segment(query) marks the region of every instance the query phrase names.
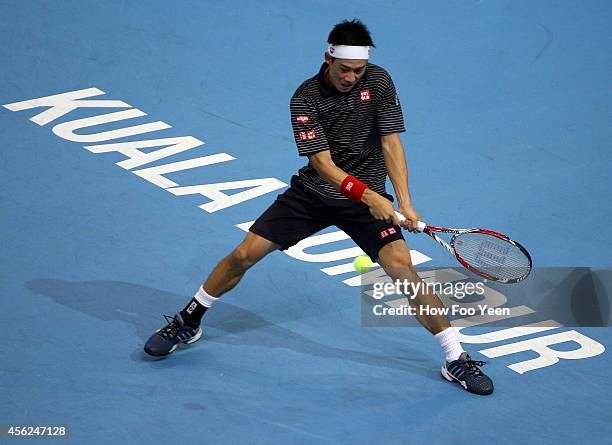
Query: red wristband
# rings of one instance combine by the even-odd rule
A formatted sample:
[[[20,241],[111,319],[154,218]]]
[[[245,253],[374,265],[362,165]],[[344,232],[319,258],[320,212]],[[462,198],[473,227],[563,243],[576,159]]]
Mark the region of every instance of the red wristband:
[[[361,199],[364,192],[368,187],[363,183],[356,178],[350,175],[348,175],[342,182],[340,186],[340,191],[343,195],[352,200],[358,203],[361,202]]]

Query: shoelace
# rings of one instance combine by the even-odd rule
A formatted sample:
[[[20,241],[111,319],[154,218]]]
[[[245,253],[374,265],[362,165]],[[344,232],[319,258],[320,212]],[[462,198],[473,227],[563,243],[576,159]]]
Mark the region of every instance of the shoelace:
[[[478,367],[483,366],[487,363],[484,361],[480,361],[469,359],[465,362],[468,368],[469,373],[473,375],[478,376],[482,374],[482,373]]]
[[[180,325],[176,318],[177,317],[164,315],[165,318],[168,324],[167,326],[163,328],[159,331],[159,335],[167,339],[175,336],[179,329],[180,329]]]

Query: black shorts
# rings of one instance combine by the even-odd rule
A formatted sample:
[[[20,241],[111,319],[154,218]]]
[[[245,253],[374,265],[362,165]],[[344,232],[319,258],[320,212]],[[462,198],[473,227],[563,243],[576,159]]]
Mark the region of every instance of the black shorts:
[[[291,181],[291,187],[277,197],[275,201],[253,224],[248,230],[280,246],[280,250],[284,250],[296,244],[300,241],[330,226],[336,226],[347,234],[373,261],[377,260],[379,250],[388,243],[397,240],[404,239],[399,226],[383,221],[377,220],[370,214],[368,206],[362,203],[356,203],[346,200],[339,201],[324,198],[302,186],[295,175]],[[393,203],[393,198],[387,194],[382,195]]]

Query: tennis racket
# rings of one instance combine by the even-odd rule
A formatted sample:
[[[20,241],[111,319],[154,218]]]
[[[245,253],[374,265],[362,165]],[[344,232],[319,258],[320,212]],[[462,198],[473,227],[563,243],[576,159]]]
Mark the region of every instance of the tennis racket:
[[[504,283],[516,283],[527,278],[532,268],[532,261],[529,252],[519,243],[500,233],[489,230],[473,228],[467,229],[438,227],[430,226],[418,220],[417,230],[428,235],[456,257],[461,265],[472,272],[489,280]],[[453,234],[450,242],[446,242],[436,234],[436,232]],[[406,220],[403,215],[398,214],[400,222]]]

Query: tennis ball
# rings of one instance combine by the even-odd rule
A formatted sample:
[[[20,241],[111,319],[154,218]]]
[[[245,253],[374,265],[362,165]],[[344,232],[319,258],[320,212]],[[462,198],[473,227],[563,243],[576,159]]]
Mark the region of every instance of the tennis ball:
[[[353,264],[356,271],[362,274],[366,272],[371,268],[373,263],[369,257],[365,255],[362,255],[355,258]]]

